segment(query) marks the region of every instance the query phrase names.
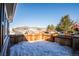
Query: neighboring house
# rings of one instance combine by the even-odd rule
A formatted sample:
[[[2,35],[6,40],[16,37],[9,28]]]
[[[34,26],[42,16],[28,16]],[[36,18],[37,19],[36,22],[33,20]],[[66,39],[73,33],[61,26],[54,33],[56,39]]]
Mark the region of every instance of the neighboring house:
[[[75,23],[73,27],[78,30],[79,30],[79,23],[76,23],[76,25]]]
[[[9,44],[10,39],[9,34],[9,23],[12,22],[12,21],[15,11],[16,4],[10,3],[0,3],[0,45],[1,51],[0,49],[1,55],[7,55],[7,52]]]

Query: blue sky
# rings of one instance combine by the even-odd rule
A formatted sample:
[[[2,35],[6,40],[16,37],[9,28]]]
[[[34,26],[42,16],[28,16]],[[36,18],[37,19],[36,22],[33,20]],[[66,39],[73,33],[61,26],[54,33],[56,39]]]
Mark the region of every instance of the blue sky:
[[[17,6],[13,21],[10,25],[10,28],[13,28],[23,26],[28,26],[33,27],[31,26],[36,27],[45,27],[49,24],[52,24],[56,26],[59,22],[62,16],[67,15],[67,14],[71,16],[69,17],[75,21],[79,22],[79,4],[75,3],[77,4],[73,3],[75,4],[72,3],[68,4],[69,3],[63,4],[65,3],[56,3],[58,4],[54,3],[19,3],[21,4],[17,4]]]

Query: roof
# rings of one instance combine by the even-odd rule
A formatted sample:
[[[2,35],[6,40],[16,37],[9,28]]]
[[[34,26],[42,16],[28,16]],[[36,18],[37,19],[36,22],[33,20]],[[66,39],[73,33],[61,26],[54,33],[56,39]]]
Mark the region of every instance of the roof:
[[[79,23],[75,23],[77,24],[74,24],[74,28],[78,28],[79,30]]]

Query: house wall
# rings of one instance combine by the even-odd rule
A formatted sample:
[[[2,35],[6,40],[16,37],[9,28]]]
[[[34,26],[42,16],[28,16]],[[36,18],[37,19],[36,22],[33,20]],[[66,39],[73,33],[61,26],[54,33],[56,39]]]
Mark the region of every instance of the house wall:
[[[0,30],[0,41],[1,51],[2,55],[6,55],[6,52],[9,40],[9,23],[7,19],[4,11],[5,7],[5,5],[3,4],[1,4],[1,14],[0,12],[1,16],[0,22],[1,20],[0,27],[1,25]]]
[[[1,55],[5,55],[4,56],[8,54],[7,52],[10,40],[9,33],[9,22],[10,24],[9,20],[10,22],[13,18],[15,8],[13,7],[15,7],[13,3],[10,4],[6,3],[0,3],[0,46],[1,50],[0,48]],[[8,9],[8,7],[9,7],[9,8]],[[11,8],[12,8],[12,9],[11,10]],[[9,12],[8,13],[8,11],[9,11]],[[11,16],[11,17],[10,18],[10,16]]]
[[[0,5],[0,53],[1,51],[1,3]]]

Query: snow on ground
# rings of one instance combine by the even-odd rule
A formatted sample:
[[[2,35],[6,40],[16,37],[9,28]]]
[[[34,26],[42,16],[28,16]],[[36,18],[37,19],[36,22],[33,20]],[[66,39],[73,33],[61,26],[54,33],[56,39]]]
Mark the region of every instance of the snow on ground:
[[[66,46],[62,46],[55,42],[41,41],[31,42],[31,43],[26,41],[22,41],[24,42],[21,42],[15,45],[10,48],[10,55],[13,56],[68,56],[72,55],[72,49]]]

